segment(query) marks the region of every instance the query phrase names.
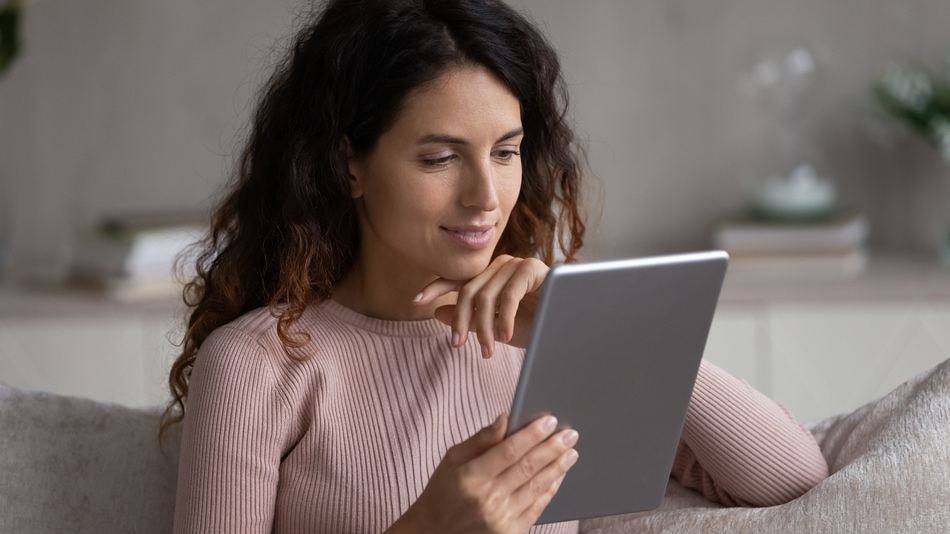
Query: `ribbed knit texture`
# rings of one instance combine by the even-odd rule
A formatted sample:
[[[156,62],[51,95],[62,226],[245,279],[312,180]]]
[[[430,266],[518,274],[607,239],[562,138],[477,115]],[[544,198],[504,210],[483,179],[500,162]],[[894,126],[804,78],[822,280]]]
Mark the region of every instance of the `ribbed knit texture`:
[[[755,506],[771,506],[788,502],[805,493],[828,475],[828,466],[812,434],[785,409],[741,380],[704,361],[696,381],[672,472],[681,485],[699,490],[708,499],[730,505]]]
[[[435,320],[403,322],[376,320],[356,313],[330,300],[307,310],[297,328],[311,334],[313,354],[303,362],[287,358],[276,335],[276,319],[266,310],[257,310],[214,332],[202,345],[193,370],[182,439],[175,523],[175,532],[381,533],[416,500],[447,449],[490,424],[498,414],[509,411],[524,352],[498,343],[493,359],[483,360],[474,335],[461,350],[449,346],[449,328]],[[770,504],[795,498],[827,475],[827,468],[812,436],[782,409],[744,383],[705,363],[701,368],[673,473],[681,482],[725,503]],[[535,527],[533,533],[576,533],[577,522]]]

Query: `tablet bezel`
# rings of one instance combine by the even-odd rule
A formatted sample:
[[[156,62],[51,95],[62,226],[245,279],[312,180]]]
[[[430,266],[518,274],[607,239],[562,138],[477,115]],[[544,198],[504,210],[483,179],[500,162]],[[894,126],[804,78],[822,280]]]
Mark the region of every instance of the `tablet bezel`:
[[[711,251],[556,266],[547,275],[538,306],[532,333],[512,405],[508,431],[509,435],[542,415],[552,414],[558,417],[560,428],[575,428],[581,436],[576,446],[580,459],[564,479],[557,494],[538,520],[539,524],[650,510],[661,504],[728,262],[728,254],[720,250]]]

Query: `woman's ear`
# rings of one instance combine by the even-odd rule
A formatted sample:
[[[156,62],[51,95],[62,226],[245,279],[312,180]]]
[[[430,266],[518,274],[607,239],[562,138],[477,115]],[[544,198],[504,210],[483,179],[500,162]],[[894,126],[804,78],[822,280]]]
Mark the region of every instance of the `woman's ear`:
[[[343,142],[343,154],[347,168],[351,192],[351,197],[354,199],[360,198],[363,194],[363,189],[361,179],[362,172],[358,161],[353,150],[348,137],[344,137]]]

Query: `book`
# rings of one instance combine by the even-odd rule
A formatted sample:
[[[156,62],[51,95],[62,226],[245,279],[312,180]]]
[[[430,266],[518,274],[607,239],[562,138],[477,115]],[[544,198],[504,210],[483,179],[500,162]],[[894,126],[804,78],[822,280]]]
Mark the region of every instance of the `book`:
[[[788,278],[835,276],[849,276],[858,274],[868,265],[869,255],[864,246],[851,249],[836,251],[823,251],[806,253],[798,252],[794,253],[730,254],[730,273],[746,276],[764,276]]]
[[[193,227],[206,227],[208,222],[208,214],[202,211],[156,211],[152,212],[136,212],[120,214],[112,214],[104,216],[98,225],[99,229],[108,232],[132,232],[143,230],[188,226]]]
[[[860,213],[844,212],[825,218],[813,220],[778,220],[748,217],[727,220],[718,226],[713,236],[714,246],[730,251],[730,254],[776,252],[788,254],[793,253],[809,255],[820,252],[846,252],[863,246],[869,234],[870,227],[867,218]]]
[[[104,231],[100,229],[85,230],[77,234],[73,251],[72,271],[83,276],[148,277],[163,276],[172,274],[176,258],[190,245],[200,239],[203,234],[203,228],[188,226],[175,226],[164,228],[155,228],[132,231]]]
[[[146,214],[140,215],[105,218],[95,226],[81,229],[75,234],[69,280],[73,286],[96,291],[111,298],[130,300],[167,296],[181,291],[181,283],[175,275],[176,261],[189,247],[204,237],[207,228],[195,215],[163,214]]]
[[[853,275],[863,270],[868,262],[866,243],[870,230],[869,222],[862,213],[845,210],[840,210],[823,217],[808,219],[773,219],[752,214],[727,220],[717,227],[713,236],[714,245],[730,253],[730,272],[752,275],[787,277]]]
[[[127,302],[165,299],[169,300],[182,298],[184,283],[173,276],[126,277],[120,276],[87,276],[73,272],[67,282],[69,287],[76,290],[88,292],[107,299]]]

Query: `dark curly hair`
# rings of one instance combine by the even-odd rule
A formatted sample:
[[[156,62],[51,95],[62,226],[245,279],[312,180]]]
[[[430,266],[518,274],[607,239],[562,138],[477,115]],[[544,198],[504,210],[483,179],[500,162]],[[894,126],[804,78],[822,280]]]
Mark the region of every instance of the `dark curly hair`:
[[[581,155],[566,117],[568,96],[556,52],[532,23],[500,0],[331,0],[297,35],[288,54],[263,88],[232,185],[212,216],[209,237],[197,246],[196,275],[186,286],[184,298],[191,311],[181,353],[170,370],[169,385],[173,398],[162,417],[162,431],[183,418],[191,371],[199,348],[212,331],[255,308],[269,306],[278,318],[278,333],[290,358],[310,340],[306,335],[291,329],[307,307],[329,297],[334,287],[353,266],[359,238],[355,206],[351,197],[344,148],[346,139],[357,157],[371,153],[381,135],[393,124],[408,93],[455,66],[476,64],[487,68],[506,84],[520,102],[524,135],[521,149],[523,170],[522,189],[495,253],[538,258],[551,265],[558,256],[571,262],[583,243],[585,224],[581,206]]]

